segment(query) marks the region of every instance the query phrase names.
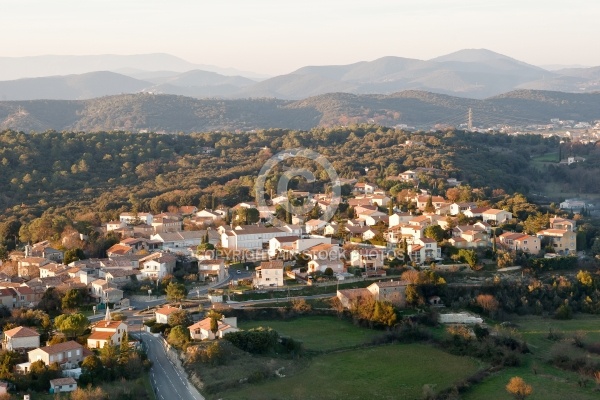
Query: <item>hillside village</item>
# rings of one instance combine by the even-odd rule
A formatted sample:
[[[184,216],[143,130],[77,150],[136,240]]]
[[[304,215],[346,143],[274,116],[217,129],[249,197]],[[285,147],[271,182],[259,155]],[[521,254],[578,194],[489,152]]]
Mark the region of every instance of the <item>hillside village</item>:
[[[34,370],[33,363],[41,361],[48,367],[58,362],[62,375],[48,381],[53,391],[67,391],[76,389],[84,358],[108,347],[119,346],[127,339],[128,323],[110,318],[110,309],[132,310],[131,301],[147,295],[149,300],[179,280],[187,292],[202,285],[235,287],[241,282],[228,267],[232,264],[252,265],[251,288],[259,292],[277,289],[296,281],[295,290],[320,283],[364,281],[370,285],[358,288],[332,290],[343,308],[352,309],[357,301],[368,298],[402,309],[414,303],[406,289],[414,284],[402,271],[416,270],[449,271],[465,267],[477,273],[485,260],[504,268],[535,259],[574,258],[577,253],[577,221],[558,209],[558,215],[523,212],[507,202],[511,197],[501,194],[494,208],[491,200],[460,201],[471,189],[455,179],[447,179],[449,187],[444,196],[417,189],[420,173],[437,174],[436,169],[416,168],[388,178],[404,187],[393,194],[365,181],[343,180],[350,194],[344,197],[333,221],[325,221],[318,218],[332,203],[331,194],[296,191],[269,200],[266,207],[259,207],[252,201],[242,202],[231,208],[199,209],[194,206],[184,206],[158,214],[143,212],[122,212],[117,219],[96,228],[100,234],[117,238],[116,243],[106,249],[106,258],[86,259],[85,254],[69,252],[64,245],[85,243],[87,236],[75,232],[63,237],[61,243],[46,241],[25,245],[22,251],[12,251],[1,267],[0,301],[9,314],[15,310],[47,309],[48,297],[65,298],[75,293],[96,311],[107,310],[104,319],[90,324],[85,341],[64,341],[46,345],[40,338],[39,327],[23,325],[4,330],[3,348],[27,351],[28,360],[15,365],[15,373],[22,375]],[[188,321],[184,326],[192,340],[214,339],[239,330],[236,319],[220,315]],[[181,311],[180,307],[168,305],[153,311],[153,321],[147,328],[164,332],[172,314]],[[307,215],[294,215],[282,206],[288,201],[303,204],[312,210]],[[426,300],[434,306],[443,304],[436,294]],[[223,296],[208,296],[216,302],[227,301]],[[214,330],[210,323],[217,320]]]

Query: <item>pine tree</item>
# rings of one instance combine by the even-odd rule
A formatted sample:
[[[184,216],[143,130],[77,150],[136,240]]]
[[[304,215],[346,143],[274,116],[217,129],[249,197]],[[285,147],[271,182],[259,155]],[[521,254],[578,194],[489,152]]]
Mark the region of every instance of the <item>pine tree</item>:
[[[131,350],[129,343],[128,337],[128,333],[124,332],[120,345],[119,355],[119,359],[118,361],[120,365],[125,365],[128,363]]]

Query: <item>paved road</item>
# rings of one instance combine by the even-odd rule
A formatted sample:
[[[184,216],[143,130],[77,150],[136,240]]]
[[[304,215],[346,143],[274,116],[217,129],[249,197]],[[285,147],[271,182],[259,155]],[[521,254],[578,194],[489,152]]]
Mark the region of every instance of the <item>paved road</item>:
[[[156,394],[157,400],[204,400],[204,398],[187,379],[187,377],[168,359],[161,339],[155,337],[151,334],[144,332],[141,336],[146,347],[148,356],[153,363],[153,365],[149,373],[151,382]]]

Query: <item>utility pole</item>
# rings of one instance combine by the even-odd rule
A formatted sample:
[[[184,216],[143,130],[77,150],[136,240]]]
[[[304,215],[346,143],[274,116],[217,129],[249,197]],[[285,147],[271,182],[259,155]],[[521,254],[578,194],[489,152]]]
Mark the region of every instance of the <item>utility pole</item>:
[[[468,113],[468,130],[471,131],[473,130],[473,117],[472,108],[469,108]]]

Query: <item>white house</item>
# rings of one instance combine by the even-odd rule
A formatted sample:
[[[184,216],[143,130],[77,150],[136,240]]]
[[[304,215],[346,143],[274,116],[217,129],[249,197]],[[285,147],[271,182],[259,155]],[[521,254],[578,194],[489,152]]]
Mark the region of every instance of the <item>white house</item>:
[[[362,248],[354,250],[350,253],[350,264],[355,267],[364,268],[367,270],[375,270],[383,268],[384,262],[384,254],[383,250],[375,248]]]
[[[255,268],[255,271],[253,281],[253,285],[256,287],[268,287],[283,286],[284,282],[283,272],[284,268],[283,265],[283,261],[277,260],[273,260],[275,261],[262,262],[260,266]]]
[[[207,231],[205,230],[200,230],[198,231],[190,231],[170,232],[158,233],[151,236],[151,240],[161,242],[163,249],[176,250],[185,249],[191,247],[196,247],[201,244],[202,240],[206,235]],[[216,245],[219,243],[219,234],[214,230],[208,229],[209,243]]]
[[[55,394],[59,393],[63,393],[75,391],[77,388],[77,384],[76,380],[72,377],[66,377],[60,378],[50,380],[50,392]]]
[[[232,230],[224,230],[221,236],[221,243],[222,247],[233,250],[259,250],[264,249],[271,239],[276,237],[293,236],[301,236],[302,232],[302,228],[292,225],[286,225],[282,227],[267,227],[252,225],[239,226]]]
[[[419,264],[430,262],[441,259],[441,248],[437,247],[437,242],[433,239],[423,237],[414,241],[414,243],[409,245],[409,254],[412,262]]]
[[[211,280],[220,281],[224,280],[226,276],[225,264],[223,259],[204,259],[198,261],[198,274],[201,281]]]
[[[180,308],[168,305],[166,306],[155,310],[155,319],[157,323],[164,324],[168,324],[168,320],[170,315],[175,312],[181,310]]]
[[[224,334],[240,331],[237,327],[237,317],[231,317],[227,318],[223,317],[217,321],[217,330],[216,334],[211,331],[211,318],[206,318],[188,327],[190,333],[190,337],[195,340],[213,340],[217,338],[223,338]]]
[[[126,323],[122,321],[111,321],[110,308],[107,308],[104,320],[98,322],[92,326],[92,332],[87,339],[87,345],[90,349],[94,348],[99,349],[103,348],[105,345],[112,346],[120,345],[124,335],[128,332],[128,327]]]
[[[326,226],[327,222],[320,219],[311,219],[305,223],[306,233],[310,234],[316,231],[322,230]]]
[[[313,273],[318,271],[325,272],[327,268],[331,268],[334,274],[344,273],[344,264],[342,260],[338,259],[315,259],[310,261],[309,261],[307,265],[307,269],[309,273]]]
[[[40,334],[36,331],[27,327],[20,326],[6,331],[3,334],[2,348],[6,350],[11,351],[22,349],[29,349],[38,348],[40,345]]]
[[[496,223],[496,224],[500,224],[508,221],[512,219],[513,217],[512,213],[504,210],[494,209],[488,209],[481,214],[483,221],[487,222],[492,221]]]
[[[153,253],[139,260],[142,278],[149,279],[161,279],[168,274],[172,274],[176,264],[177,256],[167,253]]]
[[[412,219],[415,217],[410,213],[398,212],[391,215],[388,220],[389,226],[389,227],[393,227],[398,225],[407,223]]]
[[[119,218],[120,222],[128,225],[133,223],[140,222],[144,223],[148,225],[152,225],[153,219],[153,215],[149,213],[134,213],[126,212],[120,214]]]

